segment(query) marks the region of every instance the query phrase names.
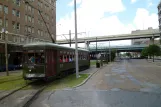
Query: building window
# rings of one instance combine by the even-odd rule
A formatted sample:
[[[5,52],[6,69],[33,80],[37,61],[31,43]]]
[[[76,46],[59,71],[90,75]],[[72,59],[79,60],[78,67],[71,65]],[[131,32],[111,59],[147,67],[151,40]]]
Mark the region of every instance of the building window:
[[[28,28],[29,27],[25,26],[25,32],[28,32]]]
[[[33,15],[34,13],[34,8],[31,9],[32,13]]]
[[[6,19],[5,22],[5,27],[8,28],[8,19]]]
[[[34,0],[30,0],[30,2],[34,2]]]
[[[15,21],[12,21],[12,27],[14,31],[16,29],[16,25]]]
[[[0,18],[0,26],[2,26],[3,25],[2,18]]]
[[[17,29],[19,32],[20,28],[20,23],[17,23]]]
[[[21,18],[20,17],[20,13],[21,12],[17,11],[17,17]]]
[[[16,0],[16,3],[19,7],[20,5],[20,0]]]
[[[43,21],[41,21],[41,26],[43,26]]]
[[[40,24],[40,20],[38,18],[38,24]]]
[[[42,8],[43,7],[43,3],[41,1],[40,3],[40,7]]]
[[[49,17],[46,13],[46,17],[48,21],[49,19]]]
[[[4,10],[5,14],[8,14],[8,7],[6,6],[4,6]]]
[[[31,16],[28,16],[28,21],[31,22]]]
[[[38,34],[40,37],[40,30],[38,30]]]
[[[25,4],[25,9],[27,12],[28,8],[28,4]]]
[[[3,6],[4,5],[0,4],[0,12],[2,12],[3,8]]]
[[[38,10],[38,15],[40,15],[40,12]]]
[[[41,36],[43,36],[43,31],[41,31]]]
[[[31,33],[31,27],[28,27],[28,32]]]
[[[13,3],[16,4],[16,0],[12,0]]]
[[[32,23],[34,23],[34,17],[32,17]]]
[[[28,5],[28,11],[32,12],[31,11],[31,6]]]
[[[38,7],[40,7],[40,5],[41,5],[39,0],[38,1]]]
[[[32,28],[32,33],[34,33],[34,28]]]
[[[12,11],[12,15],[15,16],[16,16],[16,10],[14,8]]]

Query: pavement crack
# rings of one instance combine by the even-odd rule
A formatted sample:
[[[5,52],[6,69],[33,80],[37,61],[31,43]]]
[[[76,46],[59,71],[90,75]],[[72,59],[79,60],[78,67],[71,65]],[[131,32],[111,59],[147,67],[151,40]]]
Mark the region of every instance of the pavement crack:
[[[55,93],[55,91],[53,91],[53,93],[52,91],[48,97],[48,101],[50,99],[51,95]]]

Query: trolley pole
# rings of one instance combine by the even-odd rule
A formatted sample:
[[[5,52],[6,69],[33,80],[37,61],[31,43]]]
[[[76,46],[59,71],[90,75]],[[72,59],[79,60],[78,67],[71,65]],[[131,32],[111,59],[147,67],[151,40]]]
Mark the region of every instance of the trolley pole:
[[[76,4],[76,0],[74,0],[74,4],[75,18],[75,53],[76,67],[76,78],[79,78],[79,70],[78,57],[78,50],[77,37],[77,12],[76,8],[77,8]]]
[[[5,35],[6,31],[6,19],[5,10],[4,13],[4,26],[3,31],[5,39],[5,53],[6,67],[6,75],[9,76],[8,65],[8,53],[7,40],[8,39],[6,33]]]

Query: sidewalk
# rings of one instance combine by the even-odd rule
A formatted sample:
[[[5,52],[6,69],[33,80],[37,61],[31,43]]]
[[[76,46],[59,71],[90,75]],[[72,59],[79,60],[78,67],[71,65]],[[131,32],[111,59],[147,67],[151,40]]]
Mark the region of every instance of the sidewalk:
[[[152,59],[151,59],[146,60],[150,63],[152,63],[156,65],[161,66],[161,60],[156,60],[155,58],[154,63]]]

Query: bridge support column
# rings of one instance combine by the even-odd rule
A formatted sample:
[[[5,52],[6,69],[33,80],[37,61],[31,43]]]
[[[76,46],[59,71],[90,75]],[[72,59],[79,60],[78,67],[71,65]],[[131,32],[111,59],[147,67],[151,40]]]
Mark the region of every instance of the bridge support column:
[[[88,41],[86,41],[85,43],[85,47],[88,51],[89,50],[89,46],[90,42]]]
[[[149,45],[155,44],[154,43],[154,37],[151,37],[150,40],[150,44]]]

